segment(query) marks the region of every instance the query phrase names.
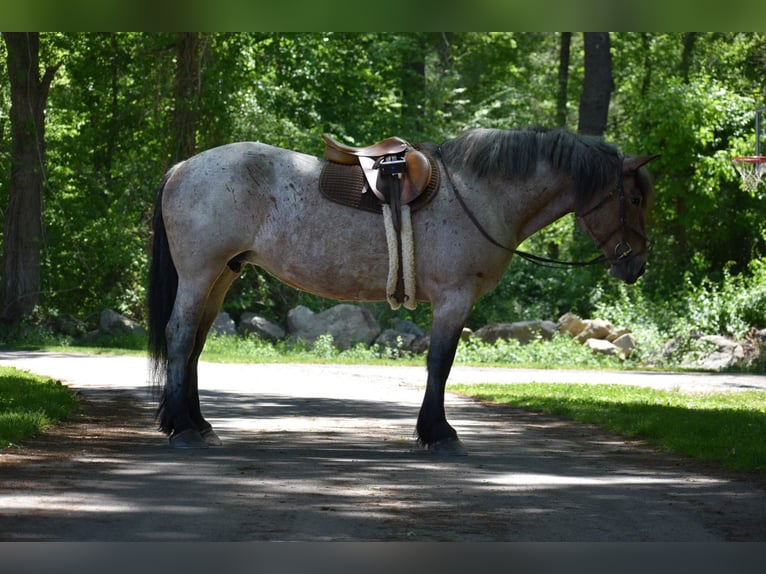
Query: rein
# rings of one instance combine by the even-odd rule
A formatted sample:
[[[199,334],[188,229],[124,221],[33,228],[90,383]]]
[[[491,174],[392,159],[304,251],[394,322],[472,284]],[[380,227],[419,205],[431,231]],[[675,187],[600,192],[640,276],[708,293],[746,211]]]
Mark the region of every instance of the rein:
[[[500,243],[489,234],[469,208],[455,185],[441,153],[441,145],[437,149],[437,155],[443,167],[449,183],[457,200],[471,221],[478,230],[489,242],[498,247],[531,262],[544,267],[563,268],[572,267],[576,268],[590,266],[612,261],[619,261],[632,255],[633,251],[626,238],[627,231],[625,199],[622,170],[620,173],[616,190],[619,194],[620,206],[620,219],[622,236],[621,240],[615,248],[616,255],[613,259],[602,254],[588,261],[564,261],[540,256],[517,249],[512,249]],[[614,190],[585,213],[577,218],[581,219],[599,209],[613,196]],[[613,233],[598,245],[599,249],[612,237]]]

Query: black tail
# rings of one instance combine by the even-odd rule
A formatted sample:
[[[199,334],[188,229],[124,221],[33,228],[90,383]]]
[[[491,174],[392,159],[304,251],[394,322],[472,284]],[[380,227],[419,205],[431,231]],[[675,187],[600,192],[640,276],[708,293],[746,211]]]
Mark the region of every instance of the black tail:
[[[171,314],[176,295],[178,284],[178,275],[169,250],[167,236],[162,214],[162,197],[164,188],[173,170],[170,170],[165,176],[157,191],[155,207],[153,217],[153,243],[151,261],[149,273],[149,283],[147,301],[148,310],[149,346],[149,352],[152,362],[151,375],[153,387],[157,393],[164,387],[167,365],[167,343],[165,330]]]

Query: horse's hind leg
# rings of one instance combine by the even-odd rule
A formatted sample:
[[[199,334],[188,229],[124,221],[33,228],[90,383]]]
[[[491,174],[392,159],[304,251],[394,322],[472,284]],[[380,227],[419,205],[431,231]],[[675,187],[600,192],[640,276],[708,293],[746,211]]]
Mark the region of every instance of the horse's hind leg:
[[[192,421],[205,442],[209,446],[221,446],[222,442],[213,430],[212,425],[206,421],[201,412],[198,387],[198,362],[206,341],[209,330],[218,314],[226,293],[234,280],[238,277],[239,272],[226,267],[210,291],[204,311],[199,324],[191,356],[187,365],[187,395]]]
[[[200,412],[196,387],[196,359],[202,351],[196,348],[200,337],[200,328],[204,327],[203,320],[208,317],[208,299],[218,277],[206,278],[202,274],[192,280],[180,278],[173,310],[166,329],[168,365],[166,381],[159,412],[160,429],[170,435],[171,445],[178,447],[201,448],[208,446],[200,433],[201,427],[205,424]]]

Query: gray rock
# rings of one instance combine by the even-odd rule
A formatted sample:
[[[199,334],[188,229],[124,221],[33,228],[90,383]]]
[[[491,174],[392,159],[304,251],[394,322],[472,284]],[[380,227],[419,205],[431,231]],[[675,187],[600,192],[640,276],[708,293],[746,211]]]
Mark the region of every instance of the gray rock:
[[[499,339],[507,340],[514,339],[518,341],[522,344],[527,344],[538,336],[542,336],[545,339],[550,339],[557,328],[556,324],[550,321],[531,320],[511,323],[499,323],[489,324],[476,331],[473,335],[481,339],[484,343],[493,344]]]
[[[287,317],[288,329],[291,339],[300,340],[312,345],[321,335],[328,334],[332,335],[335,347],[340,350],[346,350],[361,342],[367,345],[372,344],[380,333],[381,329],[370,311],[362,307],[350,304],[339,304],[318,314],[303,306],[299,306],[290,310]]]
[[[254,334],[261,338],[272,342],[276,342],[285,338],[286,334],[285,330],[280,326],[259,315],[245,311],[241,316],[238,328],[239,333],[244,336]]]
[[[384,348],[392,350],[409,351],[412,345],[418,338],[415,334],[407,333],[392,329],[387,329],[382,331],[375,340],[375,344],[379,345]]]
[[[621,335],[612,341],[610,342],[619,349],[623,358],[629,358],[632,354],[636,347],[636,341],[632,334],[626,333]]]
[[[412,334],[418,337],[423,337],[424,333],[420,327],[415,323],[411,321],[402,319],[395,317],[394,320],[394,330],[403,333]]]
[[[236,327],[235,323],[228,313],[224,312],[220,312],[209,329],[209,334],[216,335],[227,335],[231,336],[236,334]]]
[[[110,309],[104,309],[100,315],[99,324],[99,333],[104,334],[113,335],[123,333],[142,333],[146,330],[136,322]]]
[[[621,355],[621,350],[614,344],[604,339],[589,338],[582,344],[586,347],[589,348],[595,352],[611,356]]]

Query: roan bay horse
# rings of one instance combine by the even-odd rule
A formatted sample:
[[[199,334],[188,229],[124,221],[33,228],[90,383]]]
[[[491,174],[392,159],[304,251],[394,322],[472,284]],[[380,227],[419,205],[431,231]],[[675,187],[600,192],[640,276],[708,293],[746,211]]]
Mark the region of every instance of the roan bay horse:
[[[169,169],[158,191],[153,222],[154,232],[148,301],[150,340],[154,383],[163,388],[157,415],[160,427],[174,447],[191,448],[222,444],[202,414],[199,403],[197,365],[210,327],[218,313],[225,294],[245,263],[258,265],[287,284],[329,298],[351,301],[385,301],[389,254],[381,216],[334,204],[317,192],[323,159],[259,143],[233,143],[203,152]],[[540,129],[524,130],[475,129],[438,145],[424,144],[441,170],[440,190],[433,200],[412,216],[418,300],[432,304],[431,338],[427,358],[427,384],[416,427],[418,443],[429,449],[459,453],[462,448],[455,429],[447,422],[444,407],[445,388],[462,329],[476,300],[499,283],[519,242],[571,211],[596,244],[614,277],[633,284],[645,270],[648,242],[643,221],[653,186],[643,166],[655,156],[627,157],[611,144],[565,131]]]

